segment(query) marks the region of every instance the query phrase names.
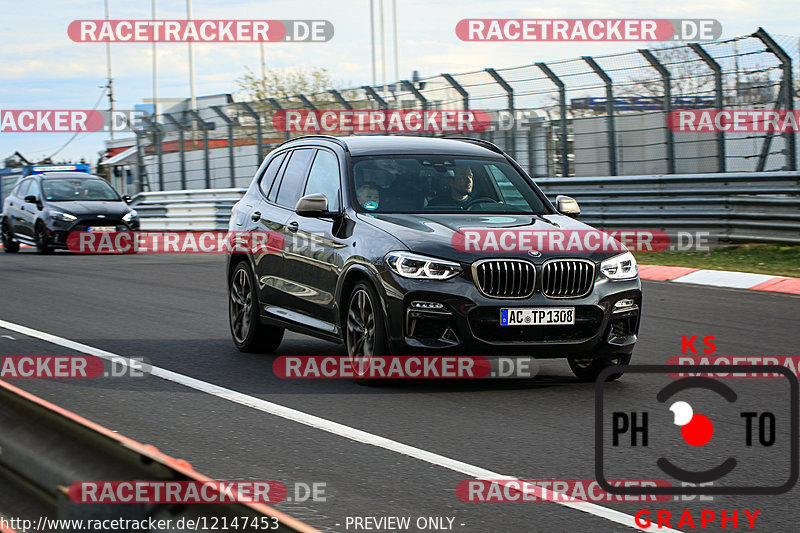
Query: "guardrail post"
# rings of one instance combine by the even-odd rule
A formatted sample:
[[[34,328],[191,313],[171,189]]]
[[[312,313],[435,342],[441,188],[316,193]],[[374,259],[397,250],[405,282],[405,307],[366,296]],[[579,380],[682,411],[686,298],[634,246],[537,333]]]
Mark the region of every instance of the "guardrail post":
[[[353,109],[352,105],[342,96],[340,92],[334,89],[327,90],[344,109],[351,110]]]
[[[283,111],[284,109],[278,101],[274,98],[267,98],[267,102],[272,106],[275,111]],[[287,127],[287,131],[284,132],[284,139],[289,141],[290,137],[290,133]],[[263,154],[260,158],[263,159]],[[261,154],[261,148],[259,152]]]
[[[143,118],[151,127],[153,142],[156,148],[159,182],[159,187],[161,191],[165,190],[165,185],[163,169],[163,148],[162,143],[164,138],[163,133],[163,129],[158,123],[154,121],[148,116],[143,116]]]
[[[667,149],[667,165],[669,174],[675,174],[675,164],[674,141],[673,133],[666,123],[666,120],[672,110],[671,81],[671,75],[668,69],[647,49],[638,50],[653,68],[661,75],[664,87],[665,134]]]
[[[385,110],[389,108],[387,102],[370,86],[364,85],[362,88],[368,96],[377,102],[381,109]]]
[[[260,115],[247,103],[243,102],[239,102],[238,104],[244,111],[248,115],[254,119],[256,123],[257,141],[257,167],[260,166],[263,160],[263,146],[262,127]]]
[[[226,114],[220,106],[211,106],[211,108],[218,116],[224,120],[227,126],[228,135],[229,157],[230,184],[231,188],[235,188],[236,185],[234,143],[233,128],[235,124],[234,120]]]
[[[697,43],[689,43],[689,47],[699,56],[714,73],[715,87],[715,106],[717,110],[721,110],[724,106],[722,76],[722,68],[710,54]],[[726,172],[726,161],[725,138],[724,131],[720,130],[716,135],[717,148],[718,170],[721,173]]]
[[[402,86],[412,93],[416,99],[420,101],[423,110],[428,110],[428,102],[426,98],[422,94],[414,85],[411,81],[407,80],[401,80]]]
[[[535,63],[558,89],[559,93],[560,130],[561,168],[563,177],[569,177],[568,143],[568,131],[566,111],[566,90],[565,85],[547,65],[543,62]]]
[[[602,80],[606,87],[606,107],[608,143],[609,171],[610,175],[614,176],[618,176],[616,141],[613,84],[611,79],[608,75],[596,62],[591,56],[583,56],[582,58]]]
[[[462,103],[464,110],[469,110],[469,94],[463,86],[456,81],[453,76],[447,73],[442,73],[441,76],[459,93],[462,98]]]
[[[794,111],[793,95],[794,89],[793,84],[792,67],[791,58],[771,37],[763,28],[760,27],[752,36],[761,40],[768,50],[780,60],[783,72],[782,81],[783,104],[788,113]],[[788,170],[797,170],[797,156],[796,133],[787,131],[782,134],[785,140],[787,146],[788,152],[787,156]]]
[[[205,185],[207,189],[212,188],[210,172],[209,150],[208,135],[208,124],[202,118],[196,110],[189,110],[189,112],[193,117],[193,119],[197,121],[202,129],[203,133],[203,142],[205,170]]]
[[[514,91],[510,84],[493,68],[486,68],[485,71],[492,77],[494,81],[500,85],[502,89],[506,91],[507,97],[507,104],[509,112],[513,115],[515,107],[514,106]],[[510,130],[505,132],[506,144],[506,149],[511,153],[512,157],[516,157],[516,145],[514,133]]]
[[[170,113],[162,113],[162,115],[174,125],[178,128],[179,141],[180,167],[180,171],[181,189],[187,189],[185,163],[184,129],[188,129],[183,123],[177,119]]]

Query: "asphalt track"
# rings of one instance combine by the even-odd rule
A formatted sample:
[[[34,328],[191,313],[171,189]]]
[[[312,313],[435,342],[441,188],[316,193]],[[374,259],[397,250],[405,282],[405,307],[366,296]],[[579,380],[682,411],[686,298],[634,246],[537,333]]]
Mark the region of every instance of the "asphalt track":
[[[164,452],[187,460],[198,470],[216,479],[279,480],[291,488],[296,483],[325,483],[325,502],[281,502],[277,507],[324,531],[358,531],[347,524],[348,517],[429,517],[453,517],[452,531],[468,533],[503,531],[633,531],[619,516],[632,517],[639,509],[668,509],[677,516],[684,510],[760,509],[755,531],[796,532],[799,488],[777,496],[716,496],[713,502],[693,500],[658,503],[610,502],[585,511],[550,502],[512,503],[466,503],[456,498],[455,486],[474,472],[489,472],[526,479],[594,479],[594,385],[576,383],[563,360],[543,361],[538,377],[520,380],[438,381],[393,382],[379,387],[364,387],[348,380],[283,380],[272,374],[273,356],[241,354],[233,346],[228,333],[223,256],[81,256],[62,253],[42,257],[27,249],[16,255],[0,254],[0,321],[0,355],[68,355],[88,352],[43,339],[41,332],[127,357],[143,358],[155,366],[205,383],[199,388],[153,376],[82,380],[13,380],[13,384],[136,440],[154,445]],[[680,355],[681,335],[715,335],[717,355],[798,355],[799,296],[644,281],[643,326],[633,361],[639,364],[664,364],[669,356]],[[340,346],[289,333],[278,351],[284,355],[342,355]],[[612,386],[614,394],[634,405],[654,387],[649,376],[627,376]],[[0,486],[0,512],[33,517],[38,511],[5,487]],[[233,399],[212,392],[220,387],[240,393]],[[746,519],[740,515],[738,530],[748,530]],[[307,414],[322,418],[324,423],[309,423]],[[716,522],[704,531],[726,531]],[[292,409],[287,415],[274,405]]]

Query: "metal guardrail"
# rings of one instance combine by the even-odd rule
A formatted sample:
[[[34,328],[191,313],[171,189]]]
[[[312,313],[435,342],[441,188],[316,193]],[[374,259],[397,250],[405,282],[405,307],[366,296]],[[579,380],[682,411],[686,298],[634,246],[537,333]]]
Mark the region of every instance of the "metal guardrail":
[[[800,243],[800,172],[765,172],[761,173],[738,173],[535,179],[537,183],[553,201],[556,195],[563,194],[575,197],[583,208],[580,220],[602,229],[660,229],[671,235],[684,231],[707,231],[712,239],[735,242],[775,242]],[[226,229],[232,205],[244,194],[245,189],[211,189],[199,190],[141,193],[133,202],[140,213],[143,230],[188,229]]]
[[[537,183],[551,199],[560,194],[572,196],[579,202],[582,211],[580,220],[603,229],[660,229],[672,235],[680,231],[707,231],[713,239],[734,242],[773,242],[800,243],[800,172],[764,172],[711,174],[537,179]]]
[[[321,533],[316,529],[265,504],[241,503],[224,503],[183,505],[165,504],[75,504],[69,499],[68,488],[74,482],[93,480],[188,481],[204,482],[213,480],[194,471],[186,461],[175,459],[160,452],[156,448],[128,439],[0,380],[0,479],[5,484],[12,484],[19,493],[25,495],[25,503],[33,499],[55,519],[97,519],[160,520],[171,519],[173,524],[182,518],[195,520],[202,517],[232,520],[239,516],[237,531],[259,531],[257,526],[267,516],[278,520],[271,530],[285,532]],[[15,509],[0,509],[3,513],[12,514]]]
[[[193,190],[140,193],[132,199],[131,205],[135,207],[140,216],[141,230],[222,230],[227,229],[232,207],[244,194],[247,189],[201,189]]]

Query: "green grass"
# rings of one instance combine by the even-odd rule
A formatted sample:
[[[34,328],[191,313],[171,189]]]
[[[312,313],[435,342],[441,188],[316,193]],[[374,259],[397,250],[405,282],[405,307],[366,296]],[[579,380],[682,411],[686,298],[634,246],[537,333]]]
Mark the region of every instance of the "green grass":
[[[669,266],[679,266],[715,270],[726,270],[795,277],[800,277],[800,245],[774,245],[748,244],[746,245],[732,245],[718,248],[708,252],[636,252],[635,257],[640,264],[649,264]]]

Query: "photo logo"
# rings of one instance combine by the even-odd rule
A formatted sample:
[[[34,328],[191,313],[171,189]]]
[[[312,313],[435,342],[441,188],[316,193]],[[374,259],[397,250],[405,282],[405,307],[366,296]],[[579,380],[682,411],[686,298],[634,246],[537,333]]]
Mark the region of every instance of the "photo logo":
[[[487,18],[485,19],[462,19],[457,24],[455,30],[457,37],[464,41],[672,41],[709,41],[718,39],[722,33],[722,25],[715,19],[501,19]]]
[[[800,132],[800,111],[793,110],[727,109],[705,109],[703,110],[683,110],[671,111],[667,118],[667,124],[670,130],[677,132],[771,132],[775,133]]]
[[[390,132],[399,133],[461,133],[486,131],[492,125],[491,117],[487,112],[478,110],[340,110],[278,110],[273,116],[272,122],[275,130],[283,132],[370,133]]]
[[[714,365],[633,365],[608,368],[601,373],[596,383],[595,444],[597,481],[602,489],[612,494],[738,495],[753,494],[783,494],[794,486],[798,477],[798,399],[798,381],[795,375],[781,365],[754,365],[747,368],[754,375],[750,379],[729,381],[738,388],[706,375],[716,372],[741,372],[741,367]],[[655,383],[637,401],[632,402],[629,393],[616,395],[614,387],[607,386],[606,379],[622,368],[628,374],[650,374],[649,379]],[[668,479],[673,487],[624,487],[610,483],[611,479],[623,479],[632,472]],[[778,374],[784,379],[763,379],[760,374]],[[691,377],[674,379],[677,372]]]
[[[74,42],[266,42],[326,42],[332,38],[334,31],[332,23],[326,20],[183,20],[75,20],[70,23],[67,30],[69,38]]]

